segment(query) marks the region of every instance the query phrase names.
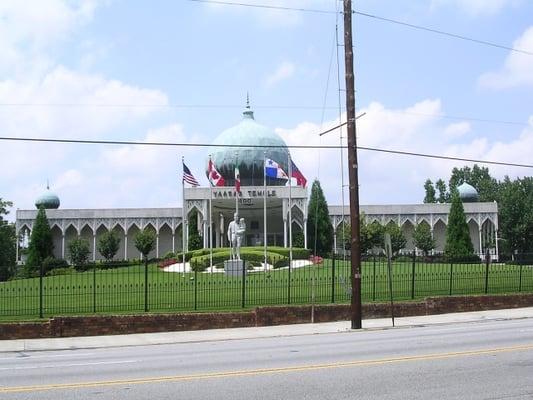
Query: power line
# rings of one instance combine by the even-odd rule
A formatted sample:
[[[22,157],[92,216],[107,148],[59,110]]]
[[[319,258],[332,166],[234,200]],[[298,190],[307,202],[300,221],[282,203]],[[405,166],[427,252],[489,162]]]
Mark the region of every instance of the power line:
[[[507,50],[531,56],[533,56],[533,51],[516,48],[488,41],[454,33],[436,29],[425,26],[410,23],[394,19],[354,10],[351,13],[361,16],[386,22],[424,31],[474,43],[493,47]],[[255,8],[270,9],[284,11],[294,11],[315,13],[328,14],[334,14],[338,13],[337,11],[303,8],[280,6],[276,6],[264,4],[252,4],[228,1],[210,0],[186,0],[188,1],[200,3],[209,3],[230,6],[237,6]]]
[[[232,104],[114,104],[82,103],[0,103],[0,107],[61,107],[70,108],[83,107],[106,108],[164,108],[187,109],[243,109],[242,105]],[[526,126],[530,126],[527,122],[482,118],[467,116],[441,114],[421,113],[397,110],[386,110],[385,112],[390,113],[412,115],[443,118],[446,119],[471,121],[476,122]],[[270,105],[254,105],[254,109],[293,110],[338,110],[338,106],[292,105]]]
[[[255,4],[236,2],[216,0],[187,0],[189,1],[199,3],[206,3],[223,5],[232,6],[237,6],[253,8],[270,9],[276,10],[293,11],[306,12],[311,13],[330,14],[334,14],[337,12],[333,11],[320,9],[300,8],[296,7],[280,6],[276,6],[263,4]]]
[[[375,15],[354,10],[353,13],[358,15],[383,21],[404,26],[415,29],[421,30],[446,36],[458,39],[498,48],[507,50],[528,55],[533,56],[533,52],[531,51],[520,49],[491,42],[484,40],[473,38],[466,36],[448,32],[424,26],[409,23],[389,18],[382,17]]]
[[[75,144],[91,144],[116,145],[164,146],[183,147],[210,147],[233,148],[281,148],[304,149],[336,149],[347,148],[347,146],[335,145],[289,145],[285,146],[275,145],[248,145],[226,144],[189,143],[167,142],[118,141],[114,140],[64,139],[40,138],[0,137],[0,140],[9,141],[52,143]],[[503,162],[488,160],[465,158],[413,152],[371,147],[357,146],[358,150],[386,153],[407,156],[429,158],[456,161],[470,162],[474,163],[526,168],[533,168],[533,164],[526,164]]]

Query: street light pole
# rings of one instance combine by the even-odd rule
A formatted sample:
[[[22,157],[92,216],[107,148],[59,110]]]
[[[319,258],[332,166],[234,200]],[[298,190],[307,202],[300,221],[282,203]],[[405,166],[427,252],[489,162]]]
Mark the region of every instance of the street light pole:
[[[347,123],[347,133],[349,173],[349,191],[351,234],[351,284],[352,288],[351,303],[351,329],[362,329],[361,284],[361,264],[360,243],[359,198],[358,169],[355,112],[355,85],[353,55],[352,30],[352,0],[344,0],[344,33],[345,67],[346,101]]]

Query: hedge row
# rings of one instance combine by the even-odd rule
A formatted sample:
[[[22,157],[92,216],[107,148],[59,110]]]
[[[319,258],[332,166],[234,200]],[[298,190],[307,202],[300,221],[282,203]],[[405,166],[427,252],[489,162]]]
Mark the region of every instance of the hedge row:
[[[262,263],[264,260],[264,253],[265,252],[249,248],[242,248],[240,253],[242,261],[254,263]],[[194,271],[203,271],[210,267],[210,254],[190,258],[191,269]],[[267,254],[267,262],[275,267],[279,267],[288,265],[288,259],[282,256],[278,253],[268,251]],[[213,265],[221,264],[230,259],[230,249],[224,249],[221,251],[214,252],[212,258]]]
[[[189,261],[193,258],[206,255],[210,255],[210,249],[201,249],[190,251],[185,253],[185,261]],[[308,259],[310,255],[310,250],[301,248],[293,248],[292,251],[293,255],[293,259]],[[284,257],[289,257],[289,249],[287,248],[276,246],[268,246],[266,250],[270,253],[274,253]],[[181,262],[183,256],[181,252],[175,253],[170,252],[165,255],[164,259],[175,258]],[[241,248],[241,255],[243,251],[258,251],[262,253],[264,251],[264,247],[260,246],[255,246],[251,247],[245,247]],[[230,248],[213,248],[213,255],[220,253],[230,254]]]

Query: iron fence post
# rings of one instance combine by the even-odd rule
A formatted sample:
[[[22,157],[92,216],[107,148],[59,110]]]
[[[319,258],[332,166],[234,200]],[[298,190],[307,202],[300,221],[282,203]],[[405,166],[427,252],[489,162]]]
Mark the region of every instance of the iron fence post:
[[[244,308],[245,308],[245,303],[246,277],[246,269],[245,262],[246,261],[242,260],[242,290],[241,307]]]
[[[450,262],[450,274],[449,289],[449,293],[450,297],[452,295],[453,287],[453,266],[454,266],[453,262],[454,261]]]
[[[42,262],[40,266],[39,283],[39,318],[43,318],[44,317],[43,308],[43,266]]]
[[[522,290],[522,279],[523,267],[523,263],[521,259],[518,260],[519,264],[519,284],[518,291],[521,292]]]
[[[197,310],[197,289],[197,269],[195,264],[194,271],[194,310]]]
[[[331,287],[331,303],[335,303],[335,256],[333,256],[332,260],[332,264]]]
[[[416,256],[416,252],[417,251],[413,250],[412,267],[411,286],[411,299],[414,299],[415,297],[415,270]]]
[[[372,298],[374,302],[376,299],[376,256],[377,255],[373,254],[373,275]]]
[[[490,253],[488,249],[486,250],[485,259],[485,267],[486,265],[485,272],[485,294],[488,294],[489,284],[489,271],[490,257]]]
[[[144,295],[145,299],[144,304],[144,311],[147,312],[148,312],[148,261],[145,255],[144,276],[145,279],[144,284]]]
[[[288,281],[287,294],[288,304],[291,304],[291,264],[289,259],[288,274]]]
[[[93,268],[93,313],[96,313],[96,265],[94,265]]]

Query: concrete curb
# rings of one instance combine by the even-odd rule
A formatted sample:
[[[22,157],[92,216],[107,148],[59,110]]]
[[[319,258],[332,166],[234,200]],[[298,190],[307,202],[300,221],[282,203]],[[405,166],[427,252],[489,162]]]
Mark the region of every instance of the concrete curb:
[[[219,329],[192,331],[134,334],[124,335],[77,337],[59,338],[6,340],[0,341],[0,352],[17,352],[101,348],[132,346],[143,346],[161,344],[170,344],[191,343],[262,338],[355,332],[350,329],[350,323],[346,321],[313,324],[300,324],[244,328]],[[396,318],[396,328],[418,327],[427,325],[468,323],[488,321],[533,318],[533,307],[483,311]],[[363,331],[373,330],[392,329],[391,318],[363,320]]]

